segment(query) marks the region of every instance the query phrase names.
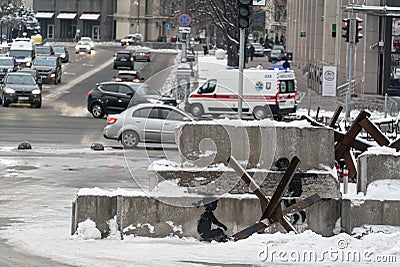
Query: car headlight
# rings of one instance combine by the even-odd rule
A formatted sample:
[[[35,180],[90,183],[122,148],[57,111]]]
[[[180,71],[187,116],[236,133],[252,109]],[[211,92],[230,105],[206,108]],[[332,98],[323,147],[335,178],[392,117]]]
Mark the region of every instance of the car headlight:
[[[50,77],[54,78],[55,77],[55,73],[51,73]]]
[[[14,70],[12,69],[7,69],[7,72],[12,72]]]
[[[5,88],[4,91],[4,93],[9,94],[14,94],[15,92],[15,90],[10,88]]]
[[[31,65],[31,62],[27,62],[26,65],[28,67],[32,66]]]
[[[33,91],[32,89],[32,94],[36,94],[34,95],[38,94],[41,94],[41,90],[39,89],[34,89]]]

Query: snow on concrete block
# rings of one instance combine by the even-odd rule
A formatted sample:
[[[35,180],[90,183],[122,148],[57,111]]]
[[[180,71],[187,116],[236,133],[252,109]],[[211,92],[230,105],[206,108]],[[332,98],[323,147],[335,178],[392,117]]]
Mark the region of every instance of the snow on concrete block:
[[[400,153],[396,153],[395,150],[390,151],[381,148],[380,150],[369,150],[358,157],[358,171],[357,175],[358,177],[357,192],[366,192],[368,185],[375,181],[379,180],[390,179],[400,179]]]

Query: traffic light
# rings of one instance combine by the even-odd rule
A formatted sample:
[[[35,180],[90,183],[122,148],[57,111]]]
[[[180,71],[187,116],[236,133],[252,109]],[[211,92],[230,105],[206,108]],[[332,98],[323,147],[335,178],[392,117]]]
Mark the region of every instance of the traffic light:
[[[357,43],[363,38],[363,34],[360,32],[364,29],[363,28],[361,24],[363,21],[362,19],[357,17],[356,20],[356,29],[355,42]]]
[[[238,12],[238,27],[243,29],[244,28],[248,28],[250,23],[250,6],[252,2],[252,0],[237,0]]]
[[[350,18],[345,18],[341,21],[343,21],[343,25],[342,27],[343,31],[342,36],[345,40],[345,42],[349,42],[350,40],[350,22],[351,22]]]

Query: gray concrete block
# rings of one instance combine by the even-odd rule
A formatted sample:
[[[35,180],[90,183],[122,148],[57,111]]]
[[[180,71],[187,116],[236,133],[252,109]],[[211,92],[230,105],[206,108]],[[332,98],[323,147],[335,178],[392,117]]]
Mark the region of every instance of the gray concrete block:
[[[400,226],[400,201],[396,200],[388,200],[358,199],[342,199],[342,212],[341,225],[345,232],[350,234],[353,228],[362,226],[363,225],[385,225]]]
[[[102,232],[102,236],[106,236],[109,232],[109,229],[104,227],[109,219],[117,215],[117,221],[120,231],[126,234],[133,234],[142,236],[157,237],[163,237],[173,235],[199,238],[197,231],[197,224],[204,209],[200,201],[202,198],[189,196],[184,198],[187,204],[188,197],[193,205],[184,207],[176,205],[170,205],[165,203],[179,202],[181,198],[175,197],[165,197],[157,199],[145,196],[120,196],[116,197],[104,196],[85,196],[79,195],[75,203],[76,217],[72,224],[76,227],[78,223],[84,221],[89,218],[96,223],[97,227]],[[228,227],[227,235],[231,235],[253,224],[258,221],[262,214],[259,199],[254,197],[242,197],[238,198],[229,196],[218,199],[218,208],[214,213],[217,218]],[[337,206],[337,200],[324,200],[319,203],[314,208],[307,210],[306,225],[308,226],[302,230],[310,229],[323,235],[331,235],[336,218],[339,217]],[[280,228],[278,227],[272,227],[272,231]]]
[[[225,193],[242,194],[251,192],[248,187],[238,175],[233,170],[223,171],[202,171],[192,172],[176,169],[178,170],[152,171],[151,178],[151,185],[155,185],[164,180],[174,180],[178,179],[179,186],[188,188],[188,193],[211,194],[220,195]],[[297,174],[300,178],[303,192],[303,196],[311,195],[317,192],[323,198],[341,198],[338,179],[333,176],[331,172],[298,172]],[[250,170],[248,172],[259,186],[268,194],[272,195],[284,175],[284,171]]]
[[[176,142],[182,156],[183,161],[193,161],[195,166],[207,166],[220,163],[226,163],[227,158],[232,154],[236,159],[247,162],[247,168],[254,168],[263,167],[270,170],[275,161],[282,157],[286,157],[290,159],[295,156],[299,157],[301,161],[299,168],[305,170],[324,169],[324,166],[334,166],[334,134],[332,129],[320,127],[314,127],[306,124],[300,127],[295,124],[285,123],[276,123],[265,121],[261,121],[259,126],[251,123],[223,120],[222,121],[204,122],[197,122],[183,125],[176,129]],[[213,155],[206,154],[205,151],[215,151]]]
[[[400,155],[377,154],[365,153],[358,157],[357,163],[359,172],[357,174],[358,178],[357,191],[366,193],[368,185],[373,182],[378,180],[389,179],[400,179]]]

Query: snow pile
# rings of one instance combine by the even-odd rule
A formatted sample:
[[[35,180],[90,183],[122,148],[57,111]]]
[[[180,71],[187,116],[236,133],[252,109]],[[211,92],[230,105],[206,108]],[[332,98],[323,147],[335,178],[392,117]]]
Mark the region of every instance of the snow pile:
[[[394,148],[386,147],[375,146],[368,148],[368,150],[367,151],[363,153],[363,155],[367,154],[374,155],[387,155],[400,156],[400,153],[396,153],[396,149]]]
[[[379,180],[375,181],[368,185],[366,196],[366,198],[370,199],[391,200],[400,200],[400,180],[388,179],[384,180]]]
[[[368,235],[372,233],[377,233],[392,234],[398,232],[400,232],[400,226],[380,225],[362,225],[364,226],[354,228],[352,231],[352,236],[358,238]]]
[[[101,239],[101,233],[96,227],[96,226],[95,222],[94,222],[89,219],[85,220],[85,221],[78,224],[78,228],[75,234],[75,239],[87,240],[96,239]]]
[[[108,238],[115,239],[119,239],[121,238],[121,234],[119,230],[118,229],[117,219],[115,215],[114,218],[107,221],[107,225],[108,225],[110,231],[109,234]]]

